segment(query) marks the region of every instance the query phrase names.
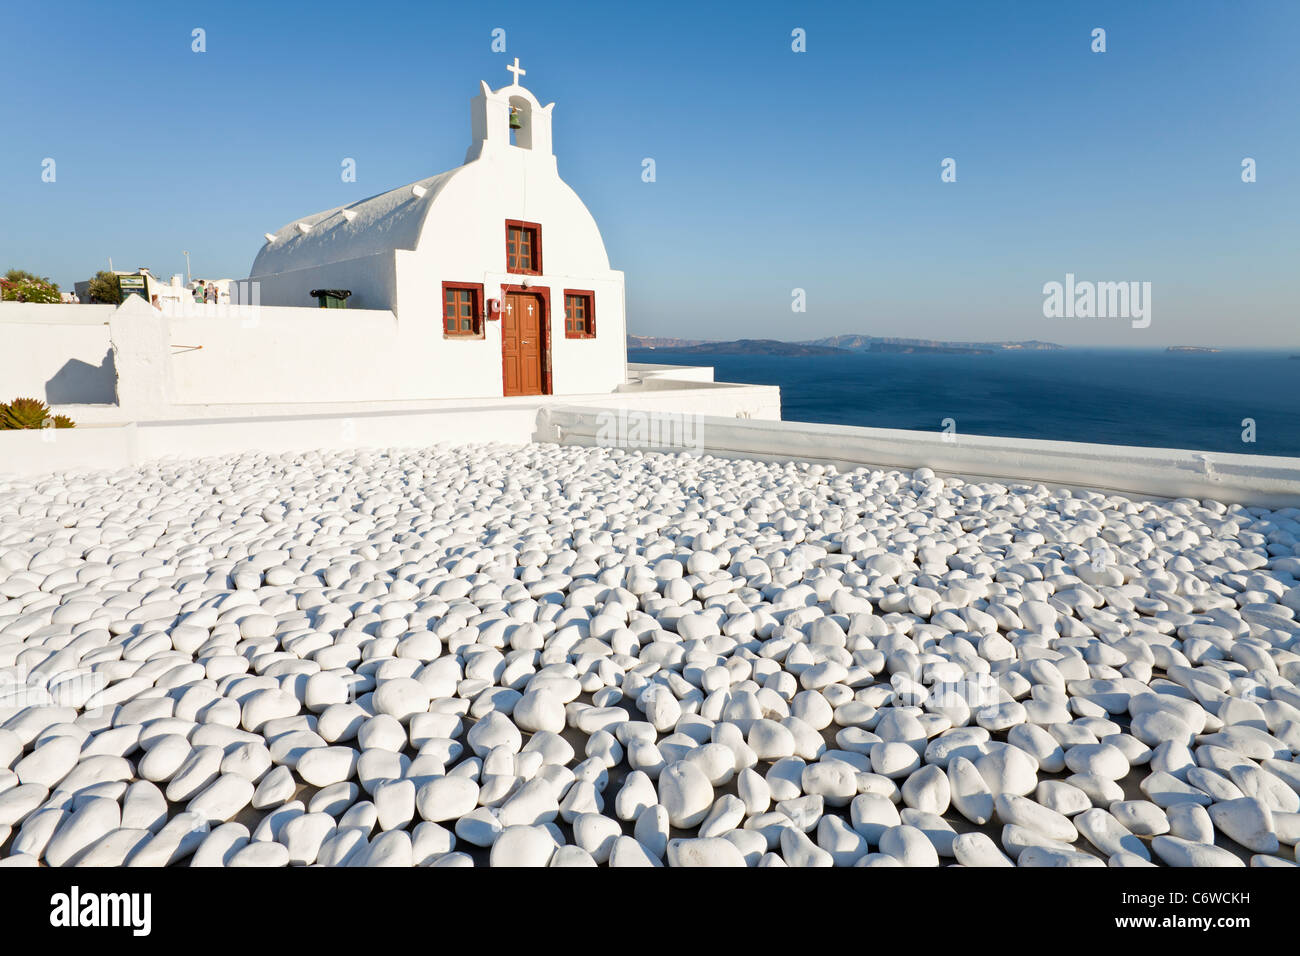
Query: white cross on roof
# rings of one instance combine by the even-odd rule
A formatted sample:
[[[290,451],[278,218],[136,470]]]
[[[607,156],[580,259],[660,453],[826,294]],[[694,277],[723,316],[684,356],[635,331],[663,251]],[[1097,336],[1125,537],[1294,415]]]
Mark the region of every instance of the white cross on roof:
[[[514,80],[512,85],[519,86],[519,77],[522,75],[526,75],[526,71],[519,66],[519,60],[517,56],[514,60],[513,65],[508,65],[506,69],[514,74]]]

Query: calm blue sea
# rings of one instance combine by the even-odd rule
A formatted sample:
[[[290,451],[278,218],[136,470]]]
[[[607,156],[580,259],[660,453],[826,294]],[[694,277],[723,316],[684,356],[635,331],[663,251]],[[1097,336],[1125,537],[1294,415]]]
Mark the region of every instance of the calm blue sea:
[[[714,366],[716,380],[781,386],[783,419],[823,423],[940,431],[944,418],[953,418],[959,433],[1300,457],[1300,361],[1283,352],[1234,351],[1208,354],[1139,350],[1072,349],[1047,352],[999,352],[983,355],[852,353],[814,356],[714,355],[658,349],[629,351],[629,361]],[[1255,420],[1255,443],[1243,442],[1243,418]]]

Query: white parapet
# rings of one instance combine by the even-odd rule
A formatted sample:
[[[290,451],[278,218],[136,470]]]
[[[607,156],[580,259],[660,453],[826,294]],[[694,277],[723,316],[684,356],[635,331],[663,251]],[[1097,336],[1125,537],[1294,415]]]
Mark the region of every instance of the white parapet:
[[[549,403],[566,403],[572,399],[547,396],[529,398],[449,399],[416,403],[378,402],[280,403],[257,406],[187,406],[164,403],[148,394],[133,397],[136,408],[150,415],[131,421],[96,416],[94,406],[61,407],[77,421],[77,428],[0,432],[0,474],[32,475],[63,470],[114,469],[165,456],[194,457],[256,451],[279,453],[312,449],[419,447],[445,442],[463,444],[480,442],[525,443],[538,439],[538,409]],[[671,387],[583,396],[581,401],[616,410],[637,410],[652,416],[692,417],[701,409],[725,416],[779,417],[779,389],[772,387],[680,382]],[[119,406],[104,406],[115,417],[123,411]],[[145,349],[132,349],[134,356],[146,356]]]
[[[929,468],[944,475],[1092,489],[1155,498],[1186,497],[1273,508],[1300,506],[1300,458],[1214,453],[1185,450],[964,435],[945,436],[939,433],[697,415],[687,431],[695,447],[687,448],[671,438],[657,443],[643,439],[677,434],[672,427],[656,429],[654,421],[620,423],[608,408],[554,406],[542,409],[538,433],[543,440],[592,445],[622,442],[625,446],[672,452],[686,450],[723,457],[809,461],[847,467]]]

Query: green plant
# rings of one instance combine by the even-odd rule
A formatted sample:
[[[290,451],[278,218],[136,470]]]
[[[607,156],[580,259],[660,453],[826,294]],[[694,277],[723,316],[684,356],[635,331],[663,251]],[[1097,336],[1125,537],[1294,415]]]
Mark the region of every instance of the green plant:
[[[112,272],[100,271],[89,282],[89,298],[91,303],[110,304],[116,305],[122,303],[122,295],[119,277]]]
[[[43,428],[49,413],[49,407],[38,399],[20,397],[7,404],[0,405],[0,429],[9,430]]]
[[[51,416],[49,406],[37,399],[19,397],[8,403],[0,403],[0,430],[36,429],[50,427],[61,429],[75,427],[75,422],[66,415],[58,414]]]

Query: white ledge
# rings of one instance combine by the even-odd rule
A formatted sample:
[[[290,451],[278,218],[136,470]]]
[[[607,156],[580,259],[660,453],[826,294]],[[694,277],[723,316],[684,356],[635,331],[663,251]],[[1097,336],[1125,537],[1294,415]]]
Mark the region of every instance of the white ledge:
[[[930,468],[940,474],[1024,484],[1040,483],[1157,498],[1197,498],[1265,507],[1300,507],[1300,458],[1218,453],[1189,450],[962,435],[946,440],[941,433],[904,430],[700,416],[693,432],[702,437],[702,453],[726,457],[808,461],[845,467]],[[553,405],[540,411],[539,434],[554,441],[557,427],[564,443],[592,445],[600,442],[603,409]],[[645,450],[679,452],[684,448],[650,446]]]

